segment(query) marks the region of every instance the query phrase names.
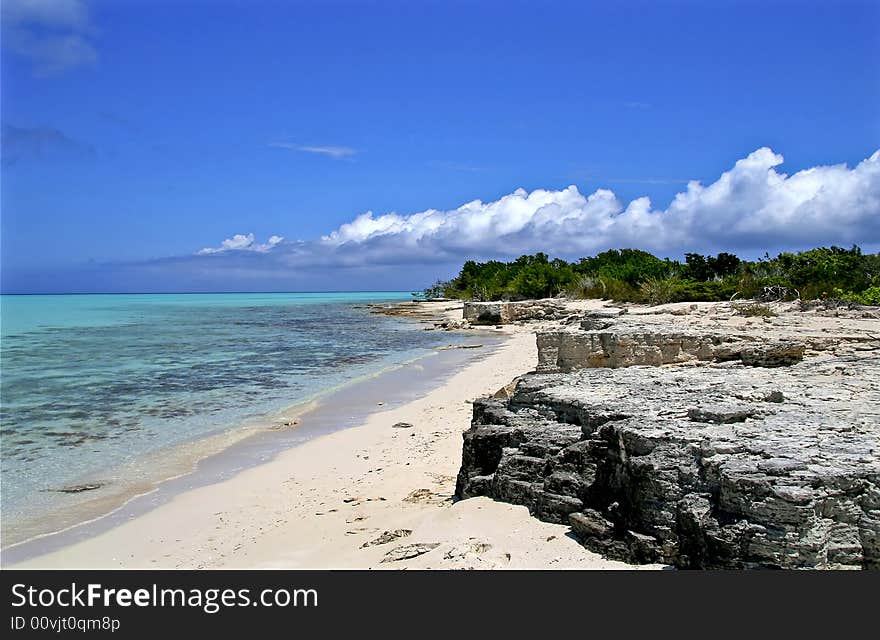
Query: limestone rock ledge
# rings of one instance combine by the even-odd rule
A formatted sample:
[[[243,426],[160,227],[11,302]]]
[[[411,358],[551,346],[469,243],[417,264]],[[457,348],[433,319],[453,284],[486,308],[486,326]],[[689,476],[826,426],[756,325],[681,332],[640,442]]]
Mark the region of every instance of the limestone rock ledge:
[[[495,302],[465,302],[463,308],[463,319],[474,325],[500,325],[521,322],[545,320],[556,320],[575,315],[573,311],[569,310],[561,303],[553,299],[531,300],[508,302],[503,301]]]
[[[704,362],[701,366],[653,367],[579,368],[565,363],[588,362],[595,352],[611,359],[622,340],[601,334],[585,334],[585,347],[569,360],[559,347],[552,368],[522,376],[509,396],[475,401],[472,426],[464,435],[463,456],[455,493],[459,500],[479,495],[526,506],[540,519],[567,524],[586,547],[626,562],[662,562],[685,568],[880,568],[880,350],[838,357],[814,356],[784,370],[751,366],[745,360],[764,357],[775,367],[786,353],[762,351],[743,357],[745,341],[735,341],[736,359],[725,357],[731,343],[714,337],[674,337],[670,343],[650,344],[652,364],[691,358]]]
[[[745,336],[628,329],[620,331],[581,331],[563,330],[537,333],[538,371],[570,371],[583,368],[600,367],[614,368],[643,365],[655,366],[700,361],[718,361],[739,360],[751,366],[775,367],[791,365],[803,359],[806,345],[790,341],[756,341],[753,337]]]

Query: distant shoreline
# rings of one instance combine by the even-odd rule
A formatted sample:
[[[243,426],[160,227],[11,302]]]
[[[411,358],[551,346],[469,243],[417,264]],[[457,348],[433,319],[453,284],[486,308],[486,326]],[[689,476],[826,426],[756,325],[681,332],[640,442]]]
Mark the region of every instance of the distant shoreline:
[[[0,297],[5,296],[62,296],[66,295],[77,296],[92,295],[96,296],[111,295],[239,295],[303,294],[309,295],[353,293],[364,294],[372,293],[381,294],[409,294],[413,292],[406,290],[355,290],[342,289],[338,290],[290,291],[182,291],[131,291],[109,292],[85,292],[81,291],[61,292],[0,292]]]

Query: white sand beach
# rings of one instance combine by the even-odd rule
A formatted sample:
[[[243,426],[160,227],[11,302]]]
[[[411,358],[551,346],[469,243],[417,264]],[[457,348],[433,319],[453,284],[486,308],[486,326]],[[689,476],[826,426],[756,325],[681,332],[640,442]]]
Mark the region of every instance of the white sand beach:
[[[461,435],[470,425],[472,399],[495,392],[514,377],[534,368],[536,361],[535,337],[524,328],[505,328],[510,336],[500,348],[468,365],[422,397],[397,408],[371,413],[360,426],[325,435],[282,452],[269,462],[245,470],[224,481],[182,492],[170,501],[95,536],[12,566],[50,568],[517,568],[632,568],[589,552],[568,535],[568,526],[545,523],[529,516],[527,509],[482,498],[451,502],[461,457]],[[414,545],[427,545],[431,550],[411,558],[396,560],[385,556],[394,548],[401,557],[422,549]],[[387,543],[368,545],[386,532],[412,532]],[[400,422],[413,424],[411,428],[393,428]]]

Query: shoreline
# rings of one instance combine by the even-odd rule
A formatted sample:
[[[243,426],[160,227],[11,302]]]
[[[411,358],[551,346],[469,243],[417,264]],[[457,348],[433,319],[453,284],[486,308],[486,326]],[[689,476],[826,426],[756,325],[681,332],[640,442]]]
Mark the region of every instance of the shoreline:
[[[266,461],[278,453],[314,437],[352,426],[348,417],[338,426],[331,426],[321,415],[330,404],[341,398],[344,405],[350,403],[344,398],[362,394],[362,388],[381,384],[383,379],[393,381],[407,372],[428,370],[434,377],[458,365],[457,356],[466,357],[464,351],[484,347],[488,350],[496,348],[500,335],[482,336],[482,344],[442,345],[419,356],[345,382],[281,409],[204,436],[160,449],[112,470],[111,476],[122,477],[131,469],[153,466],[148,475],[135,482],[112,484],[113,492],[72,505],[70,510],[57,519],[58,527],[18,539],[0,548],[0,557],[11,551],[13,556],[19,555],[16,548],[38,544],[41,540],[54,538],[96,523],[101,530],[109,527],[101,521],[113,520],[117,513],[136,501],[145,500],[157,491],[174,492],[182,490],[165,486],[178,481],[191,486],[202,486]],[[399,392],[402,397],[426,393],[425,380],[406,380],[413,385]],[[36,516],[24,521],[25,528],[35,528]],[[386,393],[389,405],[402,401],[391,393]],[[363,407],[365,416],[376,408]],[[138,512],[152,507],[136,507]]]
[[[196,428],[185,422],[169,422],[170,438],[156,437],[161,430],[150,433],[155,424],[137,427],[147,435],[135,443],[139,448],[116,445],[115,449],[94,447],[88,464],[82,464],[82,456],[72,464],[66,455],[55,461],[49,456],[35,464],[27,464],[19,483],[18,469],[4,464],[3,518],[0,530],[0,553],[33,540],[54,535],[104,517],[170,480],[193,473],[202,461],[265,431],[287,430],[298,423],[298,417],[339,391],[435,354],[439,346],[436,339],[425,341],[416,336],[411,345],[374,351],[372,359],[348,361],[346,351],[334,354],[342,360],[321,382],[318,377],[323,371],[307,373],[306,383],[278,393],[268,393],[258,398],[221,396],[206,412],[199,409],[175,414],[198,418]],[[384,299],[368,292],[354,294],[350,303],[336,299],[329,300],[355,309],[400,304],[402,300],[392,298]],[[53,436],[82,436],[82,440],[61,445],[79,446],[90,436],[78,426],[63,424],[54,430]],[[4,429],[4,454],[19,454],[19,460],[32,453],[14,451],[16,443],[6,438],[16,431]],[[103,407],[88,403],[81,406],[81,414],[99,413]],[[22,317],[23,312],[10,318],[4,314],[4,331]],[[152,304],[153,294],[133,296],[139,298],[137,304]],[[94,437],[96,441],[116,438],[109,430]],[[109,322],[108,326],[128,324],[127,315]],[[203,396],[191,394],[188,404],[199,404]],[[249,304],[263,304],[259,294],[254,294]],[[354,313],[370,322],[369,312]],[[225,372],[215,366],[215,375],[224,376]],[[74,317],[69,323],[77,326],[81,319]],[[313,294],[322,299],[333,294]],[[327,363],[337,362],[334,358],[324,357]],[[308,376],[321,383],[311,385]],[[148,416],[162,413],[155,408]],[[24,439],[21,444],[34,444],[31,440]],[[119,420],[107,420],[109,424],[119,424]],[[44,326],[38,322],[32,328]]]
[[[19,531],[35,531],[15,538],[0,549],[0,562],[6,567],[9,556],[15,562],[44,553],[43,549],[58,549],[114,527],[120,522],[150,510],[182,491],[220,481],[245,469],[264,463],[285,450],[335,430],[352,426],[351,416],[338,420],[326,415],[327,407],[338,402],[351,407],[359,401],[364,405],[362,395],[383,386],[382,379],[401,388],[397,393],[381,392],[388,399],[378,405],[400,403],[427,392],[433,378],[459,366],[468,353],[459,350],[473,347],[450,344],[440,345],[417,356],[352,379],[274,411],[216,431],[207,435],[162,448],[136,460],[94,475],[122,479],[111,483],[109,493],[101,486],[94,496],[74,503],[60,515],[56,514],[48,527],[37,517],[31,517],[19,523]],[[413,314],[412,320],[442,320],[449,316],[447,310],[426,304],[432,315],[426,316],[424,307]],[[480,347],[494,348],[502,337],[494,333],[480,336]],[[381,311],[390,305],[396,307],[401,303],[367,304]],[[149,472],[138,480],[129,481],[127,476],[140,474],[145,467]],[[364,406],[359,408],[365,415],[376,407]],[[410,316],[405,307],[403,311],[392,315]],[[408,386],[402,388],[400,377],[405,377]],[[477,336],[467,336],[467,345]],[[88,477],[82,482],[89,484],[94,478]]]
[[[130,502],[100,527],[100,520],[80,528],[79,535],[62,535],[53,546],[46,538],[3,550],[3,568],[296,568],[471,568],[534,567],[633,568],[589,552],[567,534],[568,527],[541,522],[531,517],[526,508],[480,499],[451,503],[461,452],[461,433],[470,426],[471,400],[494,392],[535,365],[534,335],[528,330],[508,329],[492,333],[506,336],[496,347],[439,351],[451,364],[420,392],[380,406],[373,400],[373,411],[332,401],[306,414],[292,434],[317,426],[309,423],[324,410],[324,424],[336,424],[333,429],[271,453],[254,446],[252,452],[265,456],[257,465],[236,466],[229,453],[215,457],[212,465],[232,472],[206,483],[192,482],[199,470]],[[392,548],[413,544],[427,544],[432,550],[412,558],[391,561],[385,556]],[[388,396],[393,379],[382,374],[371,392]],[[412,532],[394,543],[372,544],[385,532]],[[399,368],[401,390],[412,374]],[[412,428],[393,428],[399,422],[412,424]],[[240,451],[240,443],[226,451]]]

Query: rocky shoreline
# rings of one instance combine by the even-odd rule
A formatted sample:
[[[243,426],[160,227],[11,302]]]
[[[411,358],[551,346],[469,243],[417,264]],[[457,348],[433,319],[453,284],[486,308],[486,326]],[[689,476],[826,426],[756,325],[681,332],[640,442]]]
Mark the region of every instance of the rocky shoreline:
[[[567,524],[583,545],[608,557],[634,563],[664,563],[683,568],[880,568],[880,324],[876,309],[826,309],[790,303],[770,305],[758,316],[743,312],[744,306],[723,303],[592,309],[582,303],[553,300],[521,303],[464,303],[463,318],[470,324],[532,324],[537,335],[538,359],[535,369],[494,395],[474,402],[472,426],[465,434],[455,496],[460,500],[480,496],[527,507],[537,519]]]
[[[775,304],[758,315],[738,305],[712,303],[659,306],[609,306],[600,301],[545,300],[519,303],[498,318],[475,307],[471,321],[463,318],[467,306],[455,301],[378,305],[370,310],[408,316],[432,332],[470,326],[468,340],[449,339],[455,349],[498,333],[498,348],[468,350],[467,364],[435,377],[428,362],[416,362],[397,373],[378,377],[354,396],[343,394],[305,416],[295,431],[336,424],[341,416],[363,415],[352,428],[332,431],[283,450],[270,460],[237,472],[215,484],[199,484],[144,512],[121,511],[116,524],[54,547],[3,558],[18,567],[64,567],[478,569],[660,569],[664,567],[774,567],[877,568],[878,478],[878,310],[829,309]],[[418,376],[431,384],[426,394],[396,406],[388,398]]]

